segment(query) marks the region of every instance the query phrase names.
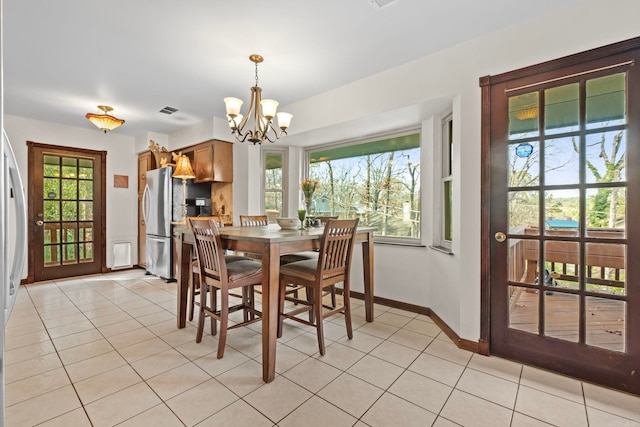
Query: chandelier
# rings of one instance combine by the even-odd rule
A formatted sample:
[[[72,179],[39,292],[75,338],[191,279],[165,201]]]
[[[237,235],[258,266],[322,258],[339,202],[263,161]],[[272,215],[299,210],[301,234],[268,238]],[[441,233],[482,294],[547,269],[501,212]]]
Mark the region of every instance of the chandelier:
[[[248,57],[255,65],[255,86],[251,87],[251,98],[248,110],[245,115],[239,114],[243,101],[237,98],[229,97],[224,98],[228,122],[233,134],[239,142],[244,142],[246,139],[254,144],[262,144],[265,140],[273,143],[283,135],[287,134],[286,130],[289,126],[292,118],[291,114],[283,112],[276,113],[279,103],[271,99],[261,99],[261,89],[258,85],[258,64],[264,61],[262,56],[257,54],[253,54]],[[281,129],[278,133],[273,120],[277,116],[278,127]],[[251,126],[245,128],[248,122],[251,122]]]
[[[124,124],[125,120],[116,118],[108,113],[114,109],[111,106],[99,105],[96,107],[104,113],[100,114],[87,113],[85,117],[92,123],[100,129],[105,133],[118,127]]]

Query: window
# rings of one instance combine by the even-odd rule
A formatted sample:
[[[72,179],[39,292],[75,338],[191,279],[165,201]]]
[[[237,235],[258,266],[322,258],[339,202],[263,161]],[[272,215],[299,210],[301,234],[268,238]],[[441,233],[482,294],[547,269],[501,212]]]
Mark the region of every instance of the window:
[[[285,209],[284,204],[285,199],[284,194],[286,186],[286,177],[283,173],[283,165],[285,164],[286,156],[285,152],[281,151],[275,151],[263,150],[264,177],[264,204],[265,212],[268,216],[271,223],[275,218],[284,216]]]
[[[450,115],[442,120],[442,151],[441,196],[442,210],[441,233],[441,240],[439,246],[451,250],[452,236],[452,200],[453,196],[452,173],[452,161],[453,123],[452,116]]]
[[[394,241],[398,243],[418,243],[420,235],[420,132],[411,132],[347,144],[335,145],[307,151],[309,178],[318,181],[320,185],[314,194],[311,214],[337,216],[341,218],[360,218],[360,223],[378,228],[377,236],[384,237],[378,241]]]

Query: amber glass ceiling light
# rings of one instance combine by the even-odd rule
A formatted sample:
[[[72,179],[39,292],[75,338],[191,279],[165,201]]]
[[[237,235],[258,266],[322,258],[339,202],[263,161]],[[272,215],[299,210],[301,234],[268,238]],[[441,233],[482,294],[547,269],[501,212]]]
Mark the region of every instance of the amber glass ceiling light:
[[[237,98],[230,97],[224,98],[228,122],[234,136],[241,142],[247,140],[256,144],[261,144],[266,140],[273,143],[285,133],[291,122],[292,115],[284,112],[276,113],[278,102],[271,99],[261,99],[261,89],[258,85],[258,64],[263,62],[263,57],[253,53],[249,58],[255,65],[255,86],[251,87],[251,96],[249,108],[245,115],[239,114],[243,101]],[[281,131],[279,134],[275,127],[274,117],[277,117],[278,126]],[[251,124],[245,132],[245,127],[250,120]]]
[[[125,120],[116,118],[108,113],[114,109],[111,106],[99,105],[96,107],[104,113],[100,114],[87,113],[86,118],[105,133],[118,127],[124,124]]]

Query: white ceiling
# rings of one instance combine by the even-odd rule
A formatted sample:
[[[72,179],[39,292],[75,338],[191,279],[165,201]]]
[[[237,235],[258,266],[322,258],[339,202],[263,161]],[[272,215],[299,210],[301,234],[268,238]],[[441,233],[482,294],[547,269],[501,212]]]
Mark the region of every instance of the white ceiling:
[[[223,96],[237,96],[248,102],[249,89],[254,83],[254,66],[247,57],[253,53],[260,53],[266,59],[258,68],[263,97],[277,99],[283,106],[400,65],[500,28],[547,14],[582,0],[397,0],[382,8],[375,6],[372,0],[269,0],[219,0],[3,0],[4,109],[9,114],[80,127],[93,128],[84,117],[87,112],[96,112],[98,103],[114,107],[113,115],[126,119],[126,124],[113,132],[134,136],[149,132],[170,133],[180,128],[214,117],[224,117]],[[169,116],[158,112],[166,105],[180,110]],[[295,116],[291,128],[295,131]]]

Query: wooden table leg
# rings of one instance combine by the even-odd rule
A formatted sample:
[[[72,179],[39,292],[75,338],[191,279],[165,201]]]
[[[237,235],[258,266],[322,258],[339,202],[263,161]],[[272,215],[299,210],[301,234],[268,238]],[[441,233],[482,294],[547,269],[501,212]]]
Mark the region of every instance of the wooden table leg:
[[[363,262],[365,310],[366,320],[368,322],[372,322],[374,317],[373,309],[374,299],[374,273],[373,269],[374,263],[374,256],[373,233],[369,232],[367,240],[362,242]]]
[[[278,300],[280,247],[276,242],[275,244],[265,245],[262,255],[262,267],[263,271],[262,292],[262,339],[263,361],[263,380],[268,383],[274,380],[275,376],[276,344],[278,320]]]
[[[191,255],[192,245],[184,241],[183,233],[176,233],[176,243],[178,250],[178,264],[179,271],[177,275],[178,279],[177,317],[177,328],[184,328],[186,325],[189,277],[191,268]]]

